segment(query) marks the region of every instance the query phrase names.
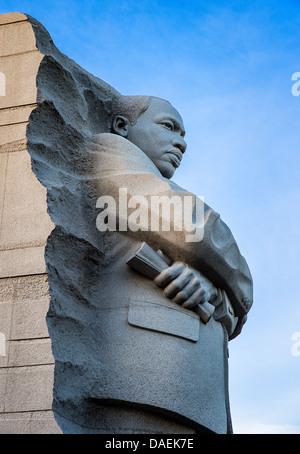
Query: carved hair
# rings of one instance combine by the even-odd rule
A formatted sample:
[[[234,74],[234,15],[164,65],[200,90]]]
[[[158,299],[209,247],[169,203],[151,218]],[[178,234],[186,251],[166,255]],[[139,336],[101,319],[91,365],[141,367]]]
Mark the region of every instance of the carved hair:
[[[129,120],[130,124],[133,125],[137,122],[138,118],[148,109],[151,99],[163,99],[152,96],[138,95],[133,96],[121,96],[116,99],[113,107],[114,117],[117,115],[121,115],[125,117]]]
[[[139,95],[135,96],[121,96],[117,98],[114,104],[113,108],[114,116],[119,115],[126,117],[129,121],[131,125],[134,125],[141,114],[147,110],[151,97],[149,96],[144,96]]]

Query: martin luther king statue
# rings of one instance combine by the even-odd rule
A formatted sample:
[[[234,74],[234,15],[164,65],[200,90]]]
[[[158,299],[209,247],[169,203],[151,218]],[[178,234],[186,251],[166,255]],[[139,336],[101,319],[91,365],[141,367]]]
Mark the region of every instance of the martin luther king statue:
[[[38,105],[31,115],[27,130],[28,148],[36,176],[47,189],[48,210],[55,227],[48,239],[45,256],[47,266],[51,299],[47,320],[55,363],[55,377],[53,395],[53,413],[63,432],[68,434],[127,433],[232,433],[228,391],[228,342],[240,334],[253,300],[251,274],[230,230],[215,211],[188,190],[177,185],[172,177],[187,152],[184,124],[179,112],[167,101],[153,96],[123,96],[110,86],[87,72],[59,51],[42,25],[29,16],[36,38],[36,45],[42,56],[36,79],[38,91]]]

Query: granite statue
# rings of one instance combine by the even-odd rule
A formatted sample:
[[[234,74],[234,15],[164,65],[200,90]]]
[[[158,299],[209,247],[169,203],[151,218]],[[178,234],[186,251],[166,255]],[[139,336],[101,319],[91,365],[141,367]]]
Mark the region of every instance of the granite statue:
[[[251,274],[230,230],[215,211],[189,191],[178,186],[172,179],[186,152],[184,123],[179,113],[168,101],[152,96],[123,96],[106,83],[85,71],[56,48],[44,27],[33,18],[29,18],[35,31],[37,47],[44,56],[37,75],[38,107],[32,112],[27,130],[28,148],[36,176],[47,189],[48,210],[55,227],[48,239],[45,256],[47,267],[51,300],[47,321],[55,362],[55,378],[53,394],[53,409],[56,420],[64,433],[232,433],[228,389],[228,342],[240,333],[253,301]]]

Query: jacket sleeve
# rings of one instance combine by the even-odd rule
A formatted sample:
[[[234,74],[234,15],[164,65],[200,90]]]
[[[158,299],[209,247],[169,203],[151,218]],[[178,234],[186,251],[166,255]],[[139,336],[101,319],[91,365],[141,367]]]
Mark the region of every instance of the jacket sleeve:
[[[128,199],[139,196],[139,207],[146,212],[149,223],[143,230],[131,231],[129,228],[127,234],[147,243],[154,249],[160,249],[168,255],[175,261],[183,261],[201,272],[217,287],[225,290],[239,320],[238,325],[233,338],[241,328],[253,303],[253,290],[251,274],[245,259],[241,254],[231,231],[216,212],[206,204],[204,204],[204,219],[202,239],[195,242],[186,242],[187,230],[175,229],[175,222],[171,222],[170,229],[165,232],[161,227],[157,230],[151,229],[150,220],[154,215],[151,204],[151,196],[166,197],[170,200],[177,195],[183,200],[187,195],[192,197],[195,202],[196,196],[181,188],[171,181],[162,177],[153,164],[139,149],[125,139],[111,134],[103,134],[96,142],[95,149],[97,160],[95,164],[99,170],[96,193],[109,195],[118,201],[120,188],[126,189],[126,195]]]

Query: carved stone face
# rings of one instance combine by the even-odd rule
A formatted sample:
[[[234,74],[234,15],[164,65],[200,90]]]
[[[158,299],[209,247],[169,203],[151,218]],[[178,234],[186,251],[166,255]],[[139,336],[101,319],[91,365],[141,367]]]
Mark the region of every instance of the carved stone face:
[[[137,146],[149,157],[159,170],[164,177],[171,178],[176,170],[179,166],[184,153],[186,149],[186,143],[184,139],[185,132],[182,118],[176,109],[166,101],[155,98],[151,98],[148,109],[140,116],[134,125],[128,125],[128,130],[127,139]]]

